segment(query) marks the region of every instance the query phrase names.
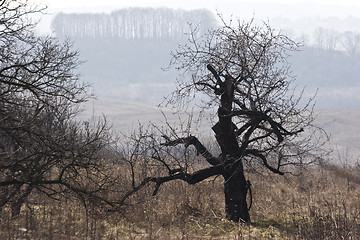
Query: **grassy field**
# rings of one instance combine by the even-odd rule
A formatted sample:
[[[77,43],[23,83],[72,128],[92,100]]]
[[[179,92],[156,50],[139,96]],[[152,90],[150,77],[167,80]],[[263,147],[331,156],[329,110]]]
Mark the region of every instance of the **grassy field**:
[[[10,209],[4,208],[0,213],[0,239],[77,239],[102,239],[106,240],[127,239],[267,239],[360,239],[360,167],[357,161],[360,151],[359,143],[360,137],[357,133],[360,126],[360,111],[319,111],[318,121],[331,135],[331,144],[336,150],[327,163],[320,166],[315,166],[293,175],[275,176],[268,172],[258,173],[247,173],[247,177],[252,183],[253,205],[250,211],[251,224],[238,224],[225,220],[224,209],[223,183],[221,178],[214,178],[192,186],[179,182],[172,182],[162,186],[157,196],[151,196],[152,188],[147,189],[135,195],[121,211],[115,213],[103,212],[91,206],[84,207],[80,202],[70,198],[65,202],[59,202],[40,197],[35,192],[28,203],[24,205],[19,216],[12,218]],[[138,122],[146,123],[150,121],[157,122],[163,121],[163,117],[157,108],[149,104],[129,103],[113,100],[101,99],[93,103],[89,102],[90,108],[82,114],[81,119],[92,119],[94,108],[95,118],[104,113],[117,132],[128,132],[137,128]],[[165,113],[171,113],[170,109],[165,109]]]
[[[336,239],[360,239],[360,179],[357,174],[360,169],[341,168],[332,166],[322,166],[309,170],[298,176],[287,175],[286,177],[248,174],[253,190],[253,205],[250,212],[252,221],[249,225],[235,223],[225,220],[222,182],[220,178],[214,179],[192,186],[177,182],[164,185],[156,197],[151,197],[151,190],[140,193],[119,213],[104,213],[90,207],[86,208],[73,201],[59,203],[39,198],[34,194],[31,202],[23,207],[20,216],[12,218],[10,213],[5,209],[1,212],[0,233],[0,239],[158,239]]]
[[[94,116],[96,118],[105,115],[116,132],[128,134],[132,131],[137,130],[139,122],[146,125],[150,122],[161,124],[165,120],[160,110],[152,103],[144,103],[126,102],[114,99],[99,98],[98,100],[88,102],[84,107],[85,109],[81,116],[84,119],[90,119]],[[360,136],[359,132],[360,126],[360,110],[320,110],[316,112],[316,124],[324,128],[331,138],[329,146],[334,150],[334,161],[349,161],[353,162],[357,160],[360,155]],[[206,136],[214,135],[210,129],[212,125],[209,121],[203,123],[197,133]],[[170,122],[177,122],[178,115],[172,115],[173,111],[165,108],[161,110],[167,115]]]

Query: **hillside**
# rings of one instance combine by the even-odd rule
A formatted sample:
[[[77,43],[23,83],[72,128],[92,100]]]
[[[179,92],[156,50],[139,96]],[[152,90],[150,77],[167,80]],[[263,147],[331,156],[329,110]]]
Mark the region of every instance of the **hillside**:
[[[167,9],[124,9],[108,14],[60,14],[53,22],[55,33],[61,38],[68,37],[74,41],[75,47],[79,49],[81,59],[85,61],[79,69],[83,80],[93,84],[92,92],[99,99],[90,103],[83,117],[88,119],[105,114],[118,132],[128,133],[138,127],[138,123],[159,122],[164,120],[162,114],[155,106],[174,90],[178,71],[164,71],[171,59],[170,52],[175,50],[178,44],[185,41],[187,36],[178,33],[189,27],[188,22],[191,20],[202,24],[206,23],[200,32],[204,34],[207,28],[216,26],[216,17],[206,10],[191,12]],[[360,97],[357,93],[360,89],[360,55],[349,56],[345,51],[328,50],[315,47],[305,46],[299,51],[293,52],[289,59],[292,66],[291,71],[297,78],[293,85],[300,89],[305,87],[304,97],[308,98],[317,93],[316,99],[319,125],[323,125],[332,138],[332,146],[338,154],[345,155],[349,154],[356,159],[360,153],[359,138],[355,133],[360,127],[359,120],[360,114]],[[146,32],[141,26],[152,26],[160,20],[163,24],[157,29],[153,28],[153,33]],[[170,22],[178,21],[177,27],[169,30]],[[119,25],[114,24],[120,19],[126,25]],[[130,38],[130,31],[135,34]],[[170,32],[164,37],[166,30]],[[206,129],[205,134],[211,134]],[[86,33],[85,28],[91,29]],[[137,21],[131,22],[135,17]],[[87,19],[87,24],[82,24]]]
[[[79,69],[83,80],[93,85],[93,93],[97,96],[129,101],[158,103],[174,89],[176,79],[179,73],[174,70],[168,71],[163,71],[168,65],[171,59],[170,52],[175,51],[178,44],[186,42],[190,28],[199,28],[199,35],[205,34],[208,28],[215,27],[217,23],[216,17],[208,10],[196,10],[190,11],[166,9],[138,9],[122,9],[109,14],[59,14],[54,20],[52,25],[55,33],[60,39],[69,38],[74,41],[75,48],[79,49],[81,59],[85,61]],[[299,51],[293,52],[289,59],[292,66],[292,74],[298,77],[294,85],[301,89],[305,87],[305,97],[311,97],[317,93],[317,109],[360,109],[360,97],[357,93],[360,89],[359,81],[360,67],[360,55],[349,56],[346,52],[333,49],[323,49],[315,47],[304,46]]]
[[[189,28],[189,23],[193,20],[193,25],[200,24],[199,34],[204,34],[207,28],[216,27],[216,17],[206,10],[190,11],[166,9],[122,9],[109,14],[60,14],[54,19],[53,26],[56,34],[61,38],[68,37],[74,41],[75,47],[79,49],[81,59],[85,61],[79,69],[83,80],[93,84],[93,93],[99,100],[89,103],[88,108],[83,117],[90,119],[92,115],[97,116],[104,114],[110,119],[116,131],[128,133],[138,127],[138,122],[146,123],[150,121],[159,122],[164,120],[162,114],[155,106],[174,90],[178,73],[174,70],[164,71],[171,59],[170,52],[175,50],[179,43],[184,43],[189,35],[179,34]],[[360,140],[358,136],[354,134],[360,127],[359,119],[360,115],[360,97],[357,93],[360,89],[360,54],[351,56],[344,51],[319,48],[314,46],[303,46],[300,51],[293,52],[289,58],[292,74],[297,77],[294,85],[301,89],[305,87],[304,97],[309,98],[317,94],[316,99],[319,125],[323,125],[332,138],[332,145],[337,153],[344,155],[349,154],[356,158],[360,153],[360,148],[357,144]],[[206,129],[205,133],[211,135]]]
[[[189,37],[190,28],[197,29],[198,35],[204,35],[208,29],[216,25],[216,18],[210,11],[203,9],[188,11],[163,8],[156,9],[148,8],[131,8],[117,10],[109,14],[57,14],[52,23],[53,31],[59,39],[71,39],[74,43],[74,47],[80,51],[80,57],[84,62],[79,69],[83,80],[92,84],[95,96],[104,96],[128,101],[149,102],[157,103],[162,100],[164,96],[170,93],[174,87],[177,71],[163,71],[169,64],[171,51],[175,50],[178,44],[186,42]]]
[[[176,43],[173,41],[167,41],[115,40],[104,40],[90,41],[81,39],[75,42],[75,46],[81,50],[80,58],[86,62],[79,68],[83,80],[92,84],[94,88],[93,90],[96,96],[100,96],[124,100],[124,101],[151,102],[155,103],[160,101],[165,95],[173,90],[176,77],[175,71],[164,71],[163,68],[167,66],[169,62],[171,49],[175,49]]]
[[[297,78],[296,84],[300,86],[305,86],[307,92],[317,92],[316,100],[318,109],[335,109],[339,110],[348,109],[360,109],[360,97],[358,93],[360,90],[360,54],[352,57],[342,51],[326,50],[313,47],[303,47],[300,51],[296,52],[289,58],[292,65],[292,69],[293,73]]]

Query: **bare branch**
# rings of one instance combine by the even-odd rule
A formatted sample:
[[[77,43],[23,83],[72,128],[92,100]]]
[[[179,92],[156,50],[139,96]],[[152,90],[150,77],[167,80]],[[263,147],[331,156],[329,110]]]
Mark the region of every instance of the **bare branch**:
[[[155,183],[155,188],[153,194],[154,195],[156,195],[158,191],[160,186],[165,183],[168,182],[176,180],[181,180],[186,182],[190,184],[195,184],[204,180],[210,177],[223,174],[223,166],[221,165],[216,165],[218,166],[213,166],[205,169],[199,170],[191,174],[190,174],[183,172],[179,172],[173,175],[166,176],[162,177],[148,177],[141,181],[141,183],[131,190],[125,194],[121,202],[125,202],[129,197],[147,185],[147,184],[152,182]]]
[[[271,167],[268,163],[267,158],[257,150],[255,149],[247,149],[245,153],[248,154],[252,155],[259,158],[263,161],[263,165],[267,168],[274,173],[281,175],[285,174],[279,170],[280,165],[276,168]]]
[[[178,144],[184,144],[187,148],[187,146],[192,145],[194,146],[197,152],[197,154],[201,154],[210,164],[214,166],[222,163],[221,162],[218,158],[217,158],[212,155],[198,139],[194,136],[190,136],[185,138],[180,138],[175,140],[171,140],[166,136],[164,136],[162,137],[166,139],[166,142],[162,145],[169,146],[174,146]]]

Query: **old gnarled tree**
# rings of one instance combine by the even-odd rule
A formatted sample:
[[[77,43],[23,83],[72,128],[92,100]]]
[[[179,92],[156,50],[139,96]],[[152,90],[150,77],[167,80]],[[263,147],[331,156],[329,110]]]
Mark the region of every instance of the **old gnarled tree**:
[[[175,180],[182,180],[192,185],[214,176],[222,176],[224,180],[225,206],[227,219],[237,222],[250,222],[247,198],[250,184],[245,175],[247,169],[266,171],[282,175],[294,166],[310,164],[316,160],[323,142],[317,133],[322,133],[313,124],[312,99],[302,102],[302,94],[291,88],[292,78],[289,73],[289,66],[286,60],[287,52],[297,49],[298,45],[285,36],[275,32],[267,23],[259,27],[252,22],[239,22],[234,26],[223,21],[223,26],[211,31],[201,39],[195,37],[195,32],[190,38],[188,44],[180,46],[173,54],[171,65],[184,72],[177,88],[169,102],[175,106],[185,99],[200,93],[208,95],[203,99],[203,109],[217,108],[217,116],[209,116],[217,122],[212,128],[220,153],[212,154],[191,131],[180,130],[170,127],[169,132],[157,127],[158,133],[150,132],[141,132],[133,138],[138,147],[133,148],[132,157],[137,152],[149,157],[149,168],[158,170],[148,170],[143,180],[137,183],[133,179],[133,188],[124,196],[124,200],[135,192],[151,183],[155,184],[155,195],[163,183]],[[193,162],[196,156],[206,159],[207,165],[199,165],[203,168],[194,168]],[[134,158],[129,157],[129,163],[134,171]],[[191,150],[195,150],[195,154],[191,155]]]

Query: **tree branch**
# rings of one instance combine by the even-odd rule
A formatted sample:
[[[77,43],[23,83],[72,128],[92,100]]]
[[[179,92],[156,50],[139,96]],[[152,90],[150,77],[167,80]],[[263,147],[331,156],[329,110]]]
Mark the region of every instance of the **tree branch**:
[[[195,136],[191,136],[174,140],[170,140],[170,138],[166,136],[163,136],[163,138],[167,141],[162,145],[169,146],[175,146],[179,144],[184,144],[187,148],[187,146],[192,145],[196,148],[197,154],[201,154],[207,161],[209,163],[214,166],[217,165],[221,164],[221,163],[220,159],[213,156],[205,147]]]
[[[223,173],[223,166],[221,165],[216,165],[218,166],[213,166],[208,168],[199,170],[193,173],[194,174],[189,174],[185,172],[180,172],[176,174],[168,176],[152,178],[152,180],[151,181],[156,183],[155,189],[152,195],[156,195],[160,186],[164,183],[175,180],[182,180],[192,185],[200,182],[212,176],[219,175]]]
[[[269,165],[266,157],[257,150],[255,149],[247,149],[245,152],[246,155],[249,154],[259,158],[263,161],[263,165],[267,168],[274,173],[281,175],[284,175],[284,173],[279,170],[279,165],[278,168],[274,168]]]
[[[267,115],[268,110],[264,112],[262,112],[254,110],[243,110],[227,111],[223,109],[222,110],[222,114],[229,116],[240,116],[244,115],[251,118],[258,118],[256,119],[267,121],[270,125],[279,142],[281,142],[284,140],[284,136],[289,136],[297,134],[304,131],[304,129],[302,128],[296,131],[292,132],[289,131],[284,128],[281,124],[274,121],[271,117]]]
[[[185,172],[179,172],[175,174],[167,176],[161,177],[148,177],[142,180],[140,184],[134,187],[130,191],[125,194],[121,201],[120,200],[121,206],[125,201],[125,200],[148,184],[152,182],[156,184],[155,187],[154,191],[152,195],[156,195],[160,187],[163,183],[169,182],[175,180],[181,180],[193,185],[194,184],[198,183],[210,177],[223,174],[224,169],[222,165],[216,165],[218,166],[213,166],[208,168],[199,170],[191,174],[189,174]]]

